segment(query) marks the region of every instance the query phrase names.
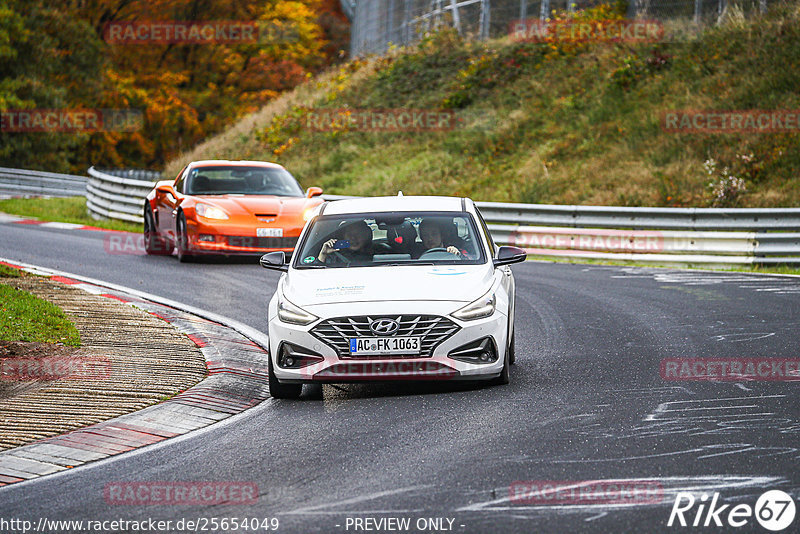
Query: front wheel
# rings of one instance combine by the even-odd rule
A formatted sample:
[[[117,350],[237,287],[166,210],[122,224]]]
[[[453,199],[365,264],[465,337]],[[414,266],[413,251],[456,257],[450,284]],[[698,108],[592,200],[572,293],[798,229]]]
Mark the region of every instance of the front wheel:
[[[510,355],[507,350],[507,352],[504,359],[504,363],[501,374],[497,378],[493,379],[492,383],[496,385],[506,385],[510,383]]]
[[[298,399],[302,390],[302,384],[281,384],[276,377],[274,373],[272,359],[273,358],[269,357],[268,372],[268,381],[270,394],[273,398],[280,399]]]
[[[181,212],[178,217],[177,226],[177,241],[176,245],[177,255],[179,262],[184,263],[191,262],[195,257],[189,253],[190,244],[189,243],[186,220],[184,214]]]
[[[508,359],[510,364],[513,365],[515,364],[515,332],[512,331],[512,333],[509,344],[508,349]]]
[[[171,253],[171,247],[168,248],[167,243],[164,239],[159,236],[152,211],[148,203],[145,208],[144,213],[144,242],[145,250],[148,255],[166,255]]]

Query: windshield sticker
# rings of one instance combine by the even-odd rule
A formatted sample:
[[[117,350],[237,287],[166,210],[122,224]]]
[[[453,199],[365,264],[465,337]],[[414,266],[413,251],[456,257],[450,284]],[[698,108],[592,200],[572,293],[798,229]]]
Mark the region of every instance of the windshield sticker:
[[[323,288],[319,288],[315,291],[318,296],[329,296],[356,295],[363,294],[365,290],[365,285],[347,285],[345,286],[334,286]]]
[[[309,264],[314,262],[316,258],[313,256],[308,256],[304,258],[303,258],[302,262],[305,264]]]

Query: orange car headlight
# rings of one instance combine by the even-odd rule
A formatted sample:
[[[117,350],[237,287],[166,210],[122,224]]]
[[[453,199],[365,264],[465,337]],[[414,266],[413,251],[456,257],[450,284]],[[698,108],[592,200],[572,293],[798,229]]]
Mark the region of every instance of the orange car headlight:
[[[199,203],[195,205],[195,210],[198,215],[205,218],[223,220],[229,219],[229,215],[221,209],[217,207],[207,204]]]

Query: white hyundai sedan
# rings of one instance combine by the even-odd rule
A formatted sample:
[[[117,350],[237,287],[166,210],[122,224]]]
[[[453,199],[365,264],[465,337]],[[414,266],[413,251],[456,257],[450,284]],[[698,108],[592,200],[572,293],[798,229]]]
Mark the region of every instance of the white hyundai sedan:
[[[273,398],[297,398],[304,383],[394,380],[489,380],[503,384],[509,383],[509,365],[514,363],[514,277],[508,265],[526,260],[525,251],[515,247],[496,247],[475,203],[465,198],[401,196],[344,200],[322,204],[312,213],[301,234],[290,264],[282,251],[263,255],[260,264],[266,268],[284,271],[269,305],[269,387]]]

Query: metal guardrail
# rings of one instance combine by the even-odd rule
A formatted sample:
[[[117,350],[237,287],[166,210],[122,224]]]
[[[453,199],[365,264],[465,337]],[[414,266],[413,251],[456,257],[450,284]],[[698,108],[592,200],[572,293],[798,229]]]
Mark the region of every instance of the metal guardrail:
[[[576,227],[648,229],[656,230],[711,231],[733,230],[744,231],[771,231],[783,229],[800,229],[800,208],[669,208],[557,205],[520,204],[487,202],[477,202],[486,222],[513,222],[521,224]]]
[[[447,26],[467,38],[503,37],[511,34],[512,25],[534,21],[544,21],[553,16],[553,11],[568,12],[595,6],[598,2],[568,0],[340,0],[343,10],[351,20],[350,35],[350,54],[354,57],[366,54],[384,54],[392,45],[405,46],[418,42],[427,32]],[[668,21],[673,20],[692,20],[695,25],[712,24],[735,8],[738,16],[750,17],[765,13],[769,5],[777,4],[776,0],[749,0],[745,2],[734,2],[730,0],[628,0],[627,19]],[[665,37],[669,39],[684,38],[676,33]]]
[[[89,177],[86,187],[87,208],[94,217],[99,218],[117,219],[137,223],[143,223],[143,206],[145,198],[161,175],[154,171],[127,170],[99,171],[92,166],[88,171]]]
[[[660,208],[518,204],[487,202],[476,202],[498,244],[518,245],[530,254],[543,256],[683,264],[800,264],[800,208]]]
[[[0,168],[0,194],[15,196],[46,196],[59,197],[82,196],[85,192],[87,177],[72,175],[31,170],[4,168]]]
[[[727,265],[800,263],[800,208],[666,208],[524,204],[489,202],[476,202],[496,244],[518,246],[536,256],[631,261],[670,264],[708,264]],[[325,200],[341,200],[354,197],[324,194]]]
[[[523,204],[488,202],[476,202],[496,242],[523,247],[529,254],[547,257],[563,257],[682,264],[800,264],[800,208],[748,208],[744,209],[698,208],[661,208]],[[86,194],[88,209],[93,216],[141,223],[144,199],[161,175],[153,171],[123,170],[101,171],[90,167],[88,178],[33,171],[0,168],[0,188],[6,187],[15,194],[64,196]],[[355,197],[324,194],[323,199],[332,201]]]

